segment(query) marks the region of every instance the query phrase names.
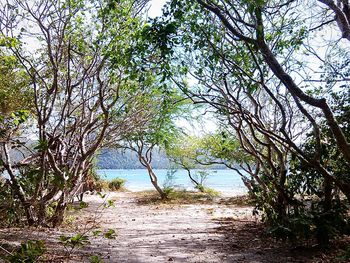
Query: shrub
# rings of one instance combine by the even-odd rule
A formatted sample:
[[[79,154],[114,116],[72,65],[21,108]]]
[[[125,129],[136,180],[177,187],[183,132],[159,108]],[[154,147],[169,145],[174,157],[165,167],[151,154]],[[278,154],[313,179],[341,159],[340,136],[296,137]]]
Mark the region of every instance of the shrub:
[[[205,190],[205,189],[204,185],[200,184],[199,184],[194,187],[200,191],[200,192],[204,192]]]
[[[96,184],[95,188],[97,192],[108,191],[109,189],[109,182],[105,180],[99,179],[98,179],[95,184]]]
[[[344,251],[343,249],[341,255],[336,258],[337,260],[342,261],[350,261],[350,246],[348,246]]]
[[[15,252],[13,252],[11,256],[6,257],[2,258],[6,261],[4,262],[19,263],[32,263],[37,262],[37,261],[41,255],[42,256],[46,251],[46,249],[44,241],[40,240],[30,240],[26,242],[21,244],[20,248]]]
[[[347,213],[347,207],[343,204],[339,202],[334,202],[332,206],[334,208],[325,213],[323,210],[323,204],[319,201],[313,201],[310,206],[299,207],[299,210],[291,211],[284,220],[279,219],[270,221],[269,224],[270,233],[278,239],[289,240],[293,242],[312,239],[316,239],[319,246],[328,246],[330,239],[332,239],[345,234],[349,234],[350,230],[350,222]]]
[[[212,197],[216,197],[220,196],[220,192],[217,191],[211,188],[205,187],[203,187],[204,190],[202,191]]]
[[[109,190],[113,191],[117,191],[123,188],[125,184],[126,180],[121,178],[116,178],[111,181],[110,181],[108,185],[109,189]]]
[[[17,196],[13,195],[11,190],[9,186],[5,184],[4,178],[0,175],[0,227],[21,226],[23,226],[24,221],[23,220],[25,217],[25,212],[22,207],[20,201]]]
[[[87,236],[80,233],[77,234],[73,236],[71,236],[61,235],[59,238],[60,243],[62,243],[66,250],[71,250],[70,253],[74,248],[79,247],[83,247],[88,244],[89,244],[89,239]]]
[[[103,263],[103,260],[97,255],[93,255],[89,257],[90,263]]]
[[[175,191],[173,187],[165,187],[164,189],[163,187],[163,192],[164,192],[166,196],[168,196],[174,192]]]
[[[109,239],[115,239],[116,237],[116,233],[114,229],[109,229],[102,235],[106,238]]]

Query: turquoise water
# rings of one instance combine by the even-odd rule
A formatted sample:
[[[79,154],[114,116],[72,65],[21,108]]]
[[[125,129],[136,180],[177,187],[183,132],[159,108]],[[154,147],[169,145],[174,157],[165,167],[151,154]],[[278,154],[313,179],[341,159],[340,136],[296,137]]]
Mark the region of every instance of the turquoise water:
[[[234,170],[207,170],[209,174],[204,182],[205,186],[215,189],[225,195],[237,195],[246,193],[246,189],[239,175]],[[153,190],[154,188],[150,181],[149,176],[146,169],[124,170],[119,169],[117,170],[98,170],[97,172],[103,179],[110,180],[117,177],[122,178],[126,180],[126,188],[132,191]],[[172,179],[172,180],[167,179],[168,170],[162,169],[155,169],[154,171],[157,176],[160,186],[170,185],[181,189],[192,190],[194,189],[193,184],[189,178],[185,170],[177,170]],[[199,171],[193,171],[195,175]]]

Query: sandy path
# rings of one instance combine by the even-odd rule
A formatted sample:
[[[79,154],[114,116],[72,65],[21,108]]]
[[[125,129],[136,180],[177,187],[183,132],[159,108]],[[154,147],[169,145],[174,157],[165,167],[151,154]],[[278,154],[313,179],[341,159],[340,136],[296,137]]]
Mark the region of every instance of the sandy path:
[[[76,211],[70,212],[67,218],[71,223],[59,229],[14,228],[0,229],[0,245],[10,249],[29,239],[45,240],[48,251],[45,262],[90,262],[89,257],[93,255],[99,255],[103,262],[157,263],[162,262],[201,262],[205,263],[214,262],[245,262],[249,263],[266,262],[313,262],[333,262],[334,256],[327,252],[305,248],[294,249],[287,244],[275,241],[266,235],[262,225],[257,223],[252,216],[252,207],[237,207],[226,200],[217,200],[209,204],[203,203],[185,205],[156,203],[143,203],[137,201],[137,193],[111,193],[107,198],[115,201],[115,207],[103,208],[103,199],[95,195],[86,197],[85,201],[89,203],[89,207]],[[90,242],[81,248],[75,248],[68,257],[67,249],[58,241],[60,235],[74,236],[77,232],[88,236]],[[97,237],[92,233],[97,230],[104,233],[110,229],[116,230],[116,236],[112,239],[105,238],[101,233]],[[340,245],[345,248],[348,243],[347,238],[340,243],[334,243],[334,255]]]
[[[78,211],[71,212],[67,217],[71,224],[60,229],[34,228],[18,228],[0,229],[0,245],[8,248],[18,247],[20,243],[29,240],[45,240],[48,251],[45,262],[90,262],[89,257],[93,255],[99,255],[103,262],[139,262],[143,263],[154,262],[261,262],[253,260],[255,256],[250,251],[242,253],[234,243],[232,236],[227,235],[226,227],[222,230],[224,218],[231,218],[247,221],[252,221],[251,214],[252,209],[214,203],[208,204],[173,205],[169,204],[141,204],[135,198],[135,193],[110,193],[107,198],[115,202],[115,206],[106,208],[103,207],[104,200],[96,195],[86,195],[85,200],[90,206]],[[74,248],[67,259],[68,252],[58,240],[60,235],[73,236],[79,232],[89,237],[89,243],[81,248]],[[103,233],[111,229],[117,231],[114,239],[106,239],[101,233],[97,236],[93,235],[94,231],[99,230]],[[249,260],[245,260],[248,256]]]
[[[137,203],[132,193],[118,193],[108,198],[115,200],[115,207],[102,210],[101,216],[97,221],[101,230],[105,231],[111,228],[116,230],[117,234],[116,239],[95,238],[94,246],[89,248],[103,257],[106,262],[164,262],[168,261],[183,262],[233,262],[233,257],[242,257],[242,253],[234,254],[228,253],[228,249],[232,244],[228,237],[217,231],[221,226],[221,219],[225,217],[235,218],[243,220],[251,220],[251,208],[240,208],[233,206],[210,204],[172,205],[154,205],[150,204],[144,205]],[[87,221],[85,217],[93,212],[100,201],[90,197],[90,205],[82,214],[80,218],[81,222]]]

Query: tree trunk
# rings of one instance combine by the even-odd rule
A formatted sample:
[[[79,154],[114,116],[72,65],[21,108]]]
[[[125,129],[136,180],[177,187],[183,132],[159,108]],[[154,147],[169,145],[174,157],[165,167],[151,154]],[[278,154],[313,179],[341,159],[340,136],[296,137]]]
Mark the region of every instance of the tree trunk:
[[[159,187],[157,177],[153,171],[153,170],[150,164],[143,158],[143,161],[146,167],[151,180],[151,182],[159,194],[160,194],[161,198],[162,199],[166,199],[168,198],[166,193]]]
[[[285,184],[287,172],[287,170],[281,168],[281,170],[279,173],[280,177],[279,186],[281,190],[279,192],[278,190],[277,205],[277,212],[279,216],[281,219],[285,219],[286,217],[287,207],[289,199],[289,197],[287,198],[285,197],[289,195],[284,191],[283,191],[285,188]]]
[[[318,245],[322,247],[328,247],[330,240],[330,230],[327,224],[328,221],[329,223],[332,219],[333,213],[331,212],[332,206],[332,193],[333,183],[330,178],[325,178],[323,187],[324,189],[324,193],[323,214],[319,215],[319,217],[315,218],[316,226],[316,237]]]
[[[336,182],[337,187],[339,188],[341,192],[345,195],[348,201],[348,202],[350,206],[350,184],[342,182],[338,183]]]
[[[65,193],[63,192],[59,200],[56,208],[54,214],[50,220],[50,223],[51,221],[53,227],[55,227],[60,226],[63,222],[64,218],[64,214],[67,204],[65,196]]]
[[[31,207],[30,203],[26,202],[23,205],[25,211],[27,222],[29,226],[33,226],[35,223],[35,221],[32,215]]]
[[[187,172],[190,179],[195,185],[195,186],[200,192],[204,192],[204,188],[199,186],[203,186],[201,184],[192,177],[190,169],[186,168],[185,169]]]
[[[47,208],[47,203],[42,200],[39,203],[38,212],[37,214],[38,216],[36,224],[39,226],[42,226],[46,224],[47,216],[46,210]]]
[[[324,181],[324,211],[327,212],[332,209],[332,195],[333,185],[330,179],[329,178],[325,178]]]

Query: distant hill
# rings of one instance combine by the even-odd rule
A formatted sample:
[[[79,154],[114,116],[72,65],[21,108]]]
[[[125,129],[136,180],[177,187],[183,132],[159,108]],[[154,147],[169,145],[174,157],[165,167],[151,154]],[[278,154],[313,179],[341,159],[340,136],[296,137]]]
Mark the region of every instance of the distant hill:
[[[103,149],[100,153],[97,158],[97,165],[98,169],[140,169],[144,168],[139,161],[136,153],[130,150],[120,151],[122,150],[108,149]],[[170,167],[170,163],[166,155],[163,151],[154,151],[152,157],[152,167],[155,169],[167,169]]]
[[[136,153],[130,150],[123,150],[107,149],[103,149],[100,153],[97,158],[97,168],[100,169],[145,169],[140,163],[136,154]],[[171,167],[171,163],[167,157],[164,151],[153,151],[152,166],[155,169],[168,169]],[[216,164],[218,165],[213,165],[208,169],[226,169],[225,165]]]

